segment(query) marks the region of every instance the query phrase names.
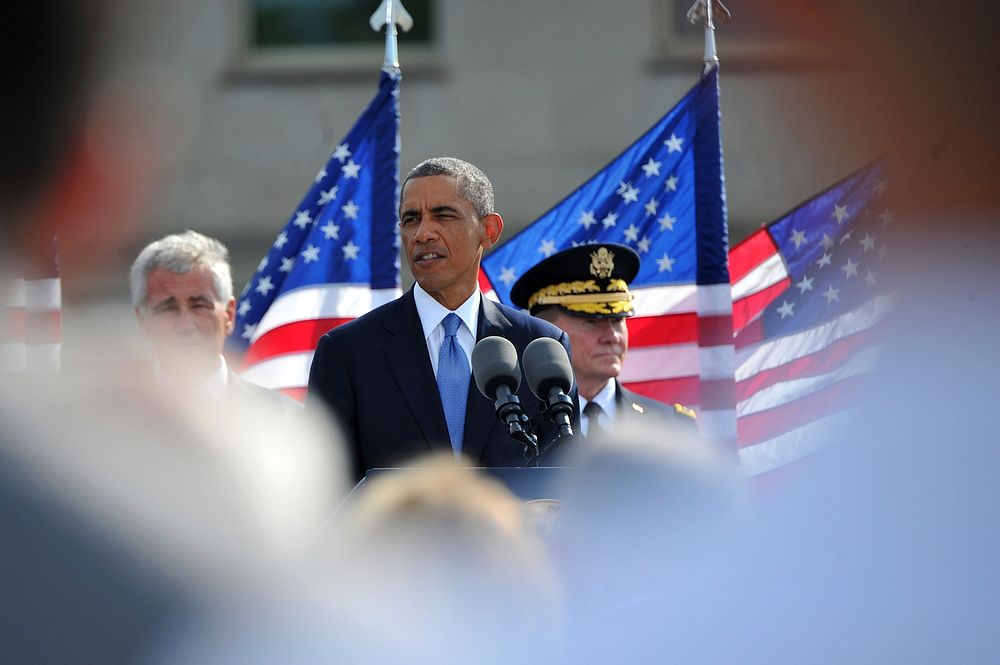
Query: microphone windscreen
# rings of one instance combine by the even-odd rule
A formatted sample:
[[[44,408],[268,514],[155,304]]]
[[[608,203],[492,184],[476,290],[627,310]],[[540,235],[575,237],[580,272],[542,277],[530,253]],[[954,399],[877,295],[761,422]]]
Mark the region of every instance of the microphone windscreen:
[[[573,385],[573,370],[566,349],[557,340],[547,337],[540,337],[529,343],[523,354],[523,361],[525,377],[533,394],[540,399],[544,400],[549,397],[548,393],[552,388],[557,387],[565,393],[569,393]]]
[[[520,385],[521,373],[518,363],[517,352],[513,344],[505,338],[497,336],[491,336],[483,339],[477,343],[473,350],[472,357],[472,369],[476,384],[481,393],[489,399],[496,400],[497,389],[502,385],[508,386],[512,393],[516,393]]]

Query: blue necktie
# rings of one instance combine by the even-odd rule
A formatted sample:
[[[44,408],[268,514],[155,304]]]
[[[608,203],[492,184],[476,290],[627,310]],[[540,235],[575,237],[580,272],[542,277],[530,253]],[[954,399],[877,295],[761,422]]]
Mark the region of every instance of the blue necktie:
[[[438,387],[447,423],[452,448],[457,456],[462,449],[467,398],[471,371],[466,354],[459,344],[456,335],[462,320],[454,313],[450,313],[441,321],[445,334],[439,353],[437,379]]]

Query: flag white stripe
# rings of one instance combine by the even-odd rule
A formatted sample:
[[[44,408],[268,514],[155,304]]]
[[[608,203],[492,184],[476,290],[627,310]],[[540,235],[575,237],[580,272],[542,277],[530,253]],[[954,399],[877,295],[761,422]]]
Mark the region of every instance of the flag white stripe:
[[[686,284],[682,285],[644,287],[631,289],[634,297],[633,305],[637,316],[656,316],[670,314],[695,313],[697,309],[697,295],[700,288],[693,284]]]
[[[725,345],[699,347],[700,367],[700,377],[705,380],[733,379],[735,364],[735,349],[733,344]]]
[[[61,310],[61,282],[59,278],[46,278],[34,280],[26,280],[24,284],[24,305],[27,311],[35,312],[56,311]]]
[[[832,371],[819,375],[780,382],[757,391],[751,396],[737,405],[737,411],[740,416],[745,416],[786,404],[807,396],[842,380],[867,373],[873,368],[879,354],[875,347],[868,347],[858,352],[842,365]]]
[[[838,340],[865,330],[877,323],[887,312],[891,303],[889,296],[880,296],[869,301],[860,307],[823,324],[801,332],[773,339],[743,348],[737,351],[737,361],[736,380],[741,381],[761,371],[777,367],[797,358],[803,357],[821,350]]]
[[[23,372],[26,368],[26,344],[23,342],[0,342],[0,372]]]
[[[695,376],[699,375],[699,347],[694,343],[632,348],[627,353],[620,380],[625,383]]]
[[[59,371],[61,364],[61,343],[57,342],[35,344],[29,343],[26,346],[25,360],[26,369],[30,371],[49,372],[55,372]]]
[[[265,359],[245,369],[241,374],[242,378],[254,383],[271,389],[292,388],[299,388],[307,386],[309,373],[314,351],[286,354]]]
[[[726,284],[701,285],[697,286],[697,313],[701,316],[723,316],[732,314],[732,298],[730,286],[727,282]]]
[[[746,477],[751,477],[770,471],[822,449],[833,434],[850,426],[854,419],[850,410],[844,410],[807,423],[800,427],[754,445],[740,449],[739,454],[741,467]]]
[[[715,441],[734,441],[737,437],[737,421],[736,412],[731,409],[722,409],[718,410],[696,410],[700,431],[705,438]]]
[[[4,306],[10,308],[25,308],[25,279],[13,279],[8,281],[7,286],[4,292]]]
[[[770,287],[788,277],[787,267],[779,254],[774,254],[754,268],[733,285],[731,291],[733,302],[746,297]]]
[[[287,292],[275,300],[258,325],[251,340],[251,344],[269,331],[284,325],[305,320],[328,318],[356,318],[381,305],[396,299],[401,293],[400,289],[372,289],[366,285],[333,283],[302,288]]]

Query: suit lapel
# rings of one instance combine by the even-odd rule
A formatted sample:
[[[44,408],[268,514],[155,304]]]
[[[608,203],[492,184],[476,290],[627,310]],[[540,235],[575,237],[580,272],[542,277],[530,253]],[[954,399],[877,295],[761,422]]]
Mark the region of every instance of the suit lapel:
[[[389,369],[417,424],[430,448],[450,448],[448,432],[437,384],[430,361],[412,291],[411,290],[395,301],[399,305],[386,312],[384,326],[390,336],[383,349]]]
[[[463,452],[474,461],[478,461],[495,428],[501,425],[496,417],[493,403],[479,392],[474,380],[471,380],[469,389],[463,443]],[[488,336],[498,335],[503,336],[511,326],[510,322],[492,301],[483,296],[481,301],[477,335],[477,342]]]

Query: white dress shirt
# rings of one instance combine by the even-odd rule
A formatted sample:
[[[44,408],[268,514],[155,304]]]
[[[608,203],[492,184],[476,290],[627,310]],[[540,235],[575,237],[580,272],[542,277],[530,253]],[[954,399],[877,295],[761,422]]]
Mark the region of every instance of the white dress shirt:
[[[589,402],[592,401],[602,408],[602,413],[598,418],[599,425],[607,431],[611,431],[611,426],[615,418],[617,410],[616,391],[615,382],[612,377],[603,388],[594,396],[593,400],[588,400],[581,395],[578,395],[580,406],[580,411],[581,415]],[[589,429],[589,417],[581,419],[580,425],[583,436],[587,436]]]
[[[435,378],[437,373],[440,349],[444,339],[443,319],[452,312],[426,293],[417,282],[414,286],[414,299],[423,330],[432,367]],[[465,353],[471,368],[471,357],[476,341],[481,294],[478,287],[471,296],[453,312],[463,321],[456,335],[459,344]]]
[[[194,394],[196,398],[207,403],[222,403],[225,398],[228,381],[229,372],[227,363],[224,357],[219,356],[219,367],[200,385],[195,389]],[[163,369],[156,360],[153,366],[154,381],[158,384],[176,390],[180,390],[176,383]]]

